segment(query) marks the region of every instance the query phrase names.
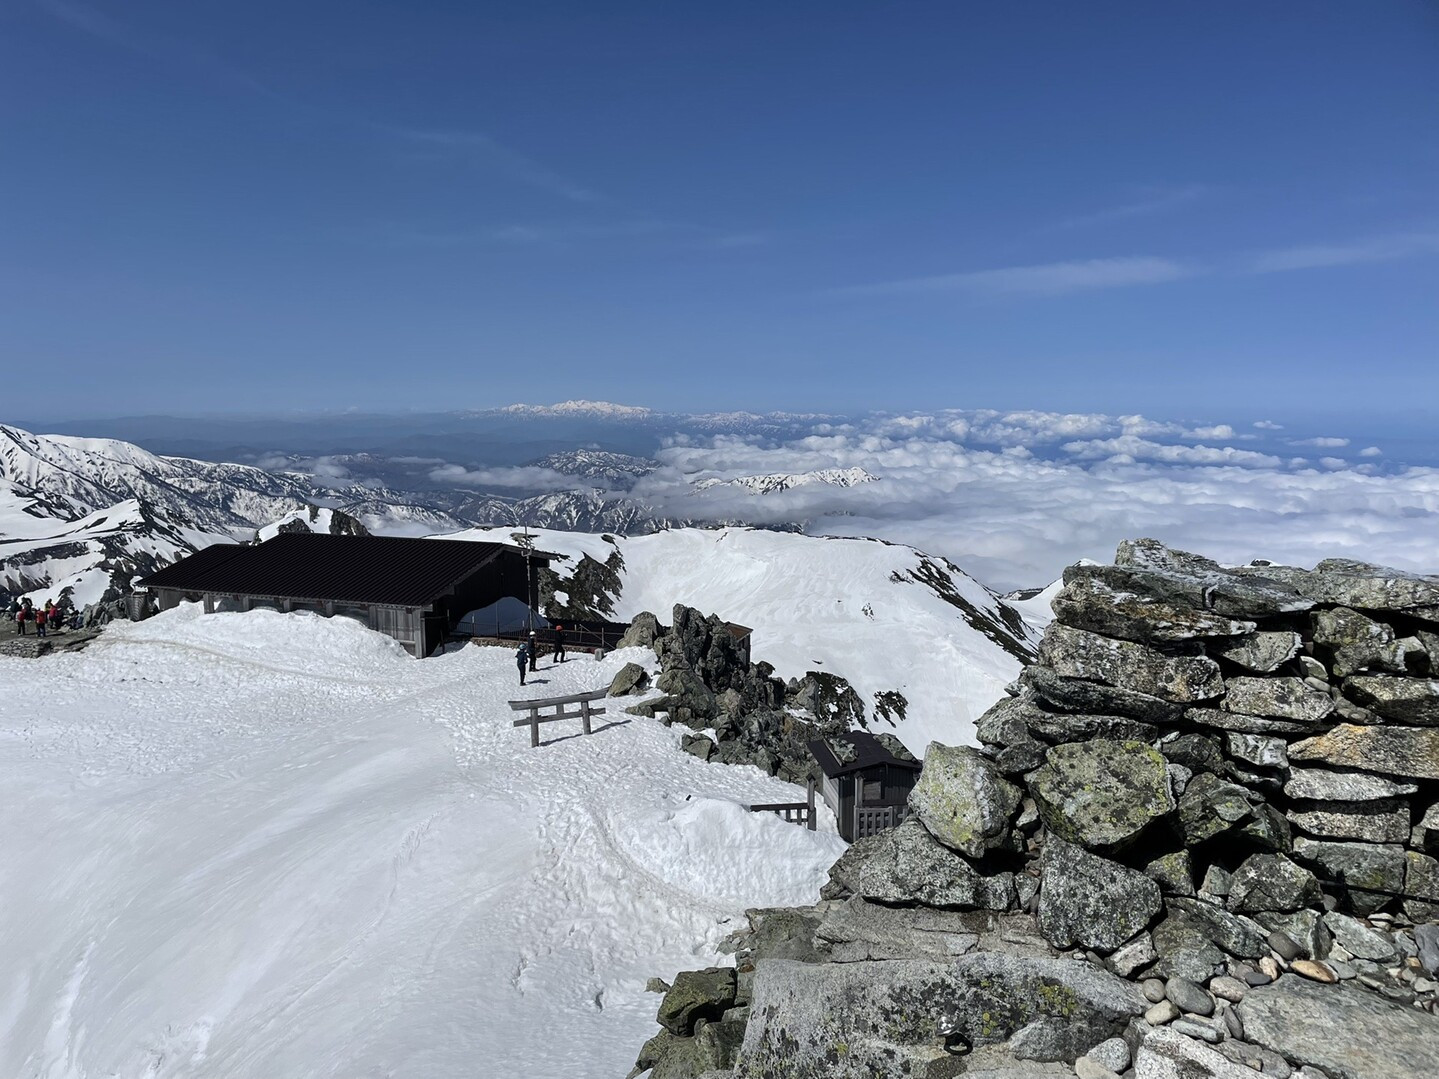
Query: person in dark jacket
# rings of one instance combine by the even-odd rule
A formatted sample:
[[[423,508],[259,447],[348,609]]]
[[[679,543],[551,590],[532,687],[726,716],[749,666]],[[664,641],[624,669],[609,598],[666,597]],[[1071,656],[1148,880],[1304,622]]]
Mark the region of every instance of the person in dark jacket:
[[[15,607],[13,618],[16,626],[16,631],[18,635],[25,635],[25,611],[23,607],[17,604]]]
[[[525,678],[527,665],[531,663],[530,643],[527,641],[521,643],[516,653],[516,660],[519,673],[520,686],[524,686],[526,682]]]
[[[565,661],[565,632],[562,624],[556,624],[554,627],[554,650],[555,662],[562,663]]]
[[[529,633],[527,644],[528,652],[528,670],[532,673],[537,673],[538,645],[535,632],[532,629]]]

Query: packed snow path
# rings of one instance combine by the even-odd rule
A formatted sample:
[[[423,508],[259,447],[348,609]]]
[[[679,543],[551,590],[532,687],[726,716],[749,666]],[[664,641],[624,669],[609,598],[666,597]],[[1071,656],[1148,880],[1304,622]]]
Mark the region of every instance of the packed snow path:
[[[624,1074],[653,1025],[658,998],[642,991],[647,977],[716,962],[714,947],[750,906],[811,901],[843,842],[740,808],[742,802],[795,800],[803,793],[754,769],[705,764],[678,750],[679,731],[624,714],[616,701],[585,738],[577,721],[546,724],[536,750],[505,701],[603,687],[626,660],[654,661],[639,649],[543,668],[522,691],[511,651],[476,647],[417,663],[390,641],[346,620],[266,612],[205,616],[188,606],[140,624],[115,626],[87,652],[37,661],[0,659],[0,853],[6,870],[0,877],[0,1075],[42,1079],[368,1077],[611,1077]]]

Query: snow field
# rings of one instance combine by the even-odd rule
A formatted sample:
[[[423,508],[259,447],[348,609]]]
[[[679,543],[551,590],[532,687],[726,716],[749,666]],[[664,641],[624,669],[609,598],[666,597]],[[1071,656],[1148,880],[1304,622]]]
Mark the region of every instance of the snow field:
[[[653,1025],[658,998],[642,992],[646,978],[722,961],[713,950],[750,906],[811,902],[843,845],[831,828],[814,833],[740,807],[743,802],[801,800],[803,792],[752,769],[705,764],[677,749],[681,731],[625,714],[615,701],[587,739],[576,720],[544,725],[537,750],[505,701],[603,687],[626,661],[654,662],[641,649],[543,667],[522,691],[510,651],[473,647],[420,663],[352,621],[266,611],[204,616],[188,605],[139,624],[114,624],[88,651],[36,661],[0,660],[0,853],[7,870],[0,878],[0,1074],[51,1079],[225,1077],[608,1077],[624,1074]]]

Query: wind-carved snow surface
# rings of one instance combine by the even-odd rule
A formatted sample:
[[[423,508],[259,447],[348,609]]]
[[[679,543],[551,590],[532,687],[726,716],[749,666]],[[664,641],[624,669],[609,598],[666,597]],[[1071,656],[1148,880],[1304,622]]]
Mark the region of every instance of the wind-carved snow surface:
[[[388,639],[345,620],[261,611],[203,616],[191,604],[138,624],[114,624],[89,651],[34,661],[0,658],[0,912],[0,1075],[44,1079],[239,1077],[608,1078],[625,1074],[653,1025],[659,998],[642,990],[647,978],[723,961],[714,947],[751,906],[811,902],[843,845],[829,820],[815,833],[741,808],[741,803],[800,800],[804,793],[753,768],[706,764],[678,749],[680,731],[624,714],[616,701],[585,738],[574,723],[547,724],[535,750],[505,700],[603,687],[626,661],[654,662],[638,648],[546,667],[522,690],[509,651],[474,647],[418,663]]]

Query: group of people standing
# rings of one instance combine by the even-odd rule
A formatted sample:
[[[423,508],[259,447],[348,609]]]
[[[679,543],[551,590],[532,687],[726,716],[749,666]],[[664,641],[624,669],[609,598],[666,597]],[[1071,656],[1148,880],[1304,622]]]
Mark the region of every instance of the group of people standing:
[[[30,598],[26,597],[19,601],[12,601],[11,614],[16,626],[16,634],[26,635],[31,624],[35,626],[36,637],[45,638],[48,632],[54,632],[64,629],[64,611],[51,600],[47,600],[42,607],[36,607]]]
[[[519,673],[520,685],[526,685],[526,672],[537,672],[538,642],[536,632],[531,629],[526,640],[521,643],[516,653],[516,660]],[[556,623],[552,628],[552,654],[556,663],[564,663],[566,656],[564,626]]]

